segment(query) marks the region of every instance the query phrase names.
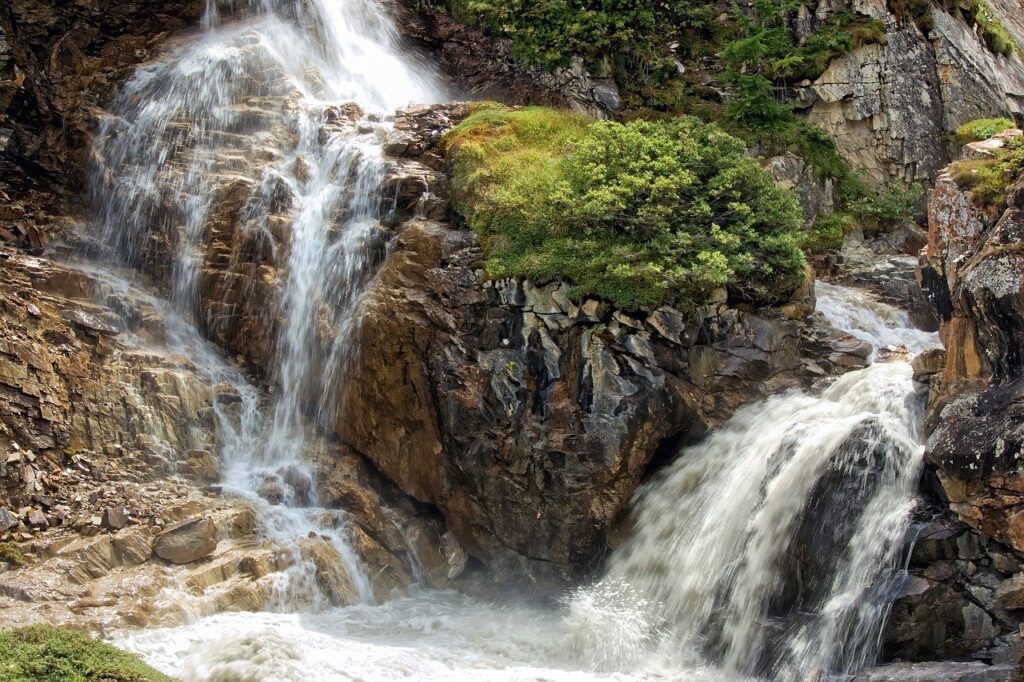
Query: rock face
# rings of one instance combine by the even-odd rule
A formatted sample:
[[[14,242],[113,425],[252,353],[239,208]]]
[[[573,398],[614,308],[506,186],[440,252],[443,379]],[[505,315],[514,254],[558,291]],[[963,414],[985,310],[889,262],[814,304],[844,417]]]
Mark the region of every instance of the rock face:
[[[932,381],[933,399],[929,417],[934,429],[929,441],[928,456],[938,472],[953,509],[970,525],[1018,550],[1024,550],[1024,483],[1019,469],[1024,433],[1021,429],[1024,406],[1022,354],[1024,350],[1024,183],[1020,182],[1012,189],[1009,208],[997,219],[976,208],[950,177],[943,175],[929,197],[930,233],[921,268],[921,282],[942,318],[942,335],[948,353],[944,372]]]
[[[115,277],[0,247],[4,275],[0,288],[0,545],[15,544],[28,561],[25,567],[0,561],[0,625],[44,621],[90,628],[180,624],[188,608],[200,613],[264,608],[285,570],[306,559],[314,563],[316,581],[331,603],[348,604],[355,598],[351,578],[334,549],[273,547],[260,541],[258,519],[249,505],[219,495],[206,484],[219,480],[219,437],[213,408],[229,409],[239,401],[230,386],[212,385],[196,364],[168,346],[166,320],[143,290],[125,287]],[[442,549],[443,528],[437,520],[336,442],[318,441],[310,445],[322,457],[316,468],[322,505],[347,511],[331,513],[335,527],[346,527],[379,600],[408,585],[417,569],[429,585],[446,586],[462,569],[447,560],[458,548]],[[188,595],[189,606],[169,604],[154,598],[165,587]],[[296,489],[311,485],[286,471],[283,478]]]
[[[95,122],[95,108],[109,99],[115,87],[149,56],[169,32],[196,26],[203,4],[200,0],[175,0],[158,4],[134,1],[57,3],[41,0],[9,0],[0,16],[0,190],[19,194],[36,185],[46,191],[81,188],[87,152]]]
[[[919,360],[914,370],[930,386],[926,460],[936,476],[935,493],[959,521],[928,526],[920,551],[914,550],[915,575],[894,611],[889,645],[901,657],[915,659],[941,652],[950,657],[970,655],[999,664],[1019,665],[1024,651],[1018,630],[1024,617],[1019,589],[1024,545],[1024,483],[1020,464],[1024,442],[1024,399],[1021,358],[1024,339],[1024,184],[1019,180],[1010,193],[1009,207],[998,217],[976,206],[947,173],[942,173],[929,196],[929,239],[920,259],[919,280],[941,321],[940,334],[947,350]]]
[[[614,77],[592,77],[578,59],[571,66],[551,72],[538,66],[526,64],[514,58],[509,41],[488,37],[479,30],[460,23],[436,9],[420,9],[417,3],[406,0],[391,2],[391,9],[397,16],[396,25],[406,37],[426,47],[434,53],[439,64],[463,88],[475,98],[494,99],[511,104],[543,104],[567,107],[601,118],[613,116],[620,108],[619,92]]]
[[[823,127],[835,138],[840,152],[876,186],[893,181],[931,181],[948,161],[942,135],[971,120],[998,115],[1018,115],[1024,111],[1024,64],[1016,53],[1010,59],[990,53],[969,25],[934,4],[930,5],[935,27],[925,35],[912,21],[900,22],[888,9],[885,0],[871,0],[856,3],[856,9],[885,23],[886,44],[869,44],[835,60],[817,80],[799,93],[810,121]],[[1004,22],[1016,22],[1020,7],[1007,8],[995,3],[994,12]],[[817,11],[820,16],[835,6],[831,3],[820,3]]]

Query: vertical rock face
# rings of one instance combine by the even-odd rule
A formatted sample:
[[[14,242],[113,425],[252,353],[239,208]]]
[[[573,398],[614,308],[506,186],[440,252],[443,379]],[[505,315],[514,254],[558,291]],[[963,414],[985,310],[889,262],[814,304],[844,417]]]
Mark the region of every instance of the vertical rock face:
[[[948,174],[941,174],[929,198],[929,242],[922,254],[919,274],[924,289],[942,320],[940,331],[946,348],[945,364],[932,377],[928,421],[930,434],[925,457],[937,472],[943,498],[968,529],[930,529],[914,561],[923,567],[895,612],[895,639],[903,641],[900,655],[915,656],[912,638],[935,644],[930,648],[959,657],[984,646],[989,653],[982,658],[1018,664],[1021,658],[1019,628],[1023,603],[1014,601],[1024,547],[1024,388],[1022,361],[1024,350],[1024,183],[1019,179],[1010,194],[1009,207],[999,216],[993,216],[974,205]]]
[[[844,157],[865,172],[867,179],[877,186],[893,181],[931,181],[948,160],[942,135],[971,120],[996,115],[1012,115],[1024,112],[1024,64],[1018,54],[1008,58],[991,54],[968,24],[933,5],[934,28],[926,35],[911,22],[899,22],[882,0],[858,3],[857,10],[885,22],[886,44],[869,44],[833,61],[827,70],[801,93],[809,120],[830,131]],[[1019,7],[1003,13],[997,5],[996,14],[1010,22],[1019,14]],[[826,11],[828,4],[823,2],[818,11]]]
[[[21,193],[34,185],[50,192],[62,186],[80,190],[96,108],[108,100],[117,84],[129,76],[139,62],[148,57],[168,32],[196,26],[202,7],[202,0],[176,0],[156,4],[133,1],[56,3],[41,0],[9,0],[0,15],[0,191]]]
[[[665,307],[646,314],[625,314],[594,300],[571,302],[567,284],[480,280],[481,251],[473,234],[446,224],[423,221],[407,226],[366,300],[357,344],[360,351],[348,371],[335,430],[407,493],[438,507],[468,552],[492,565],[539,579],[568,576],[583,569],[607,547],[607,536],[657,456],[673,456],[678,445],[718,425],[743,403],[786,387],[805,385],[818,375],[861,364],[869,348],[853,339],[773,314],[744,313],[721,305],[687,314]]]

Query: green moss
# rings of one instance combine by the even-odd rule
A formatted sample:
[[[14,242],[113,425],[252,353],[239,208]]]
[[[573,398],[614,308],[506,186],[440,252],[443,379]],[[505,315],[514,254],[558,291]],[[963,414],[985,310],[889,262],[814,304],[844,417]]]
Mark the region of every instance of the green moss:
[[[776,187],[757,160],[747,156],[744,143],[715,126],[685,116],[664,121],[592,122],[575,114],[538,107],[518,110],[492,105],[479,109],[448,135],[446,142],[453,171],[454,206],[469,226],[481,236],[487,255],[486,270],[492,278],[523,277],[539,280],[564,279],[573,284],[573,297],[598,296],[626,308],[644,308],[666,303],[685,306],[702,303],[716,289],[727,286],[735,297],[761,303],[785,298],[804,278],[800,209],[793,195]]]
[[[1016,51],[1024,56],[1024,51],[1007,30],[1005,26],[998,18],[986,0],[945,0],[945,6],[952,11],[959,11],[966,21],[974,23],[980,30],[981,36],[986,45],[993,53],[1009,58]]]
[[[0,562],[4,562],[15,567],[20,567],[26,565],[26,560],[20,548],[13,542],[4,542],[0,544]]]
[[[51,626],[38,625],[0,632],[0,679],[9,682],[171,682],[170,678],[148,666],[135,656],[83,634]]]
[[[997,157],[993,159],[959,161],[951,165],[950,171],[953,178],[963,189],[970,190],[972,199],[976,204],[999,213],[1006,208],[1008,195],[1012,184],[1024,173],[1024,138],[1017,137],[1008,139],[1004,148],[996,151]]]
[[[954,135],[956,142],[962,145],[978,141],[986,140],[999,133],[1014,127],[1014,122],[1007,118],[993,118],[976,119],[965,124],[956,129]]]

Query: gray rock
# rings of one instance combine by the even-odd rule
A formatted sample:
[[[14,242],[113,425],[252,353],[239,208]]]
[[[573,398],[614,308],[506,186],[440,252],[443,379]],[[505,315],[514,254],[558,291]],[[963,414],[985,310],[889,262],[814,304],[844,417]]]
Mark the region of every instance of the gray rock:
[[[0,508],[0,532],[1,532],[13,529],[17,527],[19,523],[17,516],[16,516],[6,508]]]
[[[113,530],[118,530],[125,527],[129,521],[129,511],[126,507],[120,506],[115,507],[110,507],[104,510],[102,518],[102,523],[103,527]]]
[[[851,682],[1016,682],[1019,678],[1020,670],[1012,666],[990,666],[980,662],[928,662],[914,663],[905,662],[886,665],[866,670],[855,676]]]

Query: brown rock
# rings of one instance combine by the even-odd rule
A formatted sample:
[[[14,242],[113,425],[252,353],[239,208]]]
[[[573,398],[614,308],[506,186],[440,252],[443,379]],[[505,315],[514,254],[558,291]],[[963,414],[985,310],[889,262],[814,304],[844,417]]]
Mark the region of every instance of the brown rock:
[[[172,525],[159,535],[153,549],[154,553],[161,558],[176,564],[187,564],[198,560],[209,555],[217,548],[217,533],[216,526],[210,518],[204,516],[183,521]]]

